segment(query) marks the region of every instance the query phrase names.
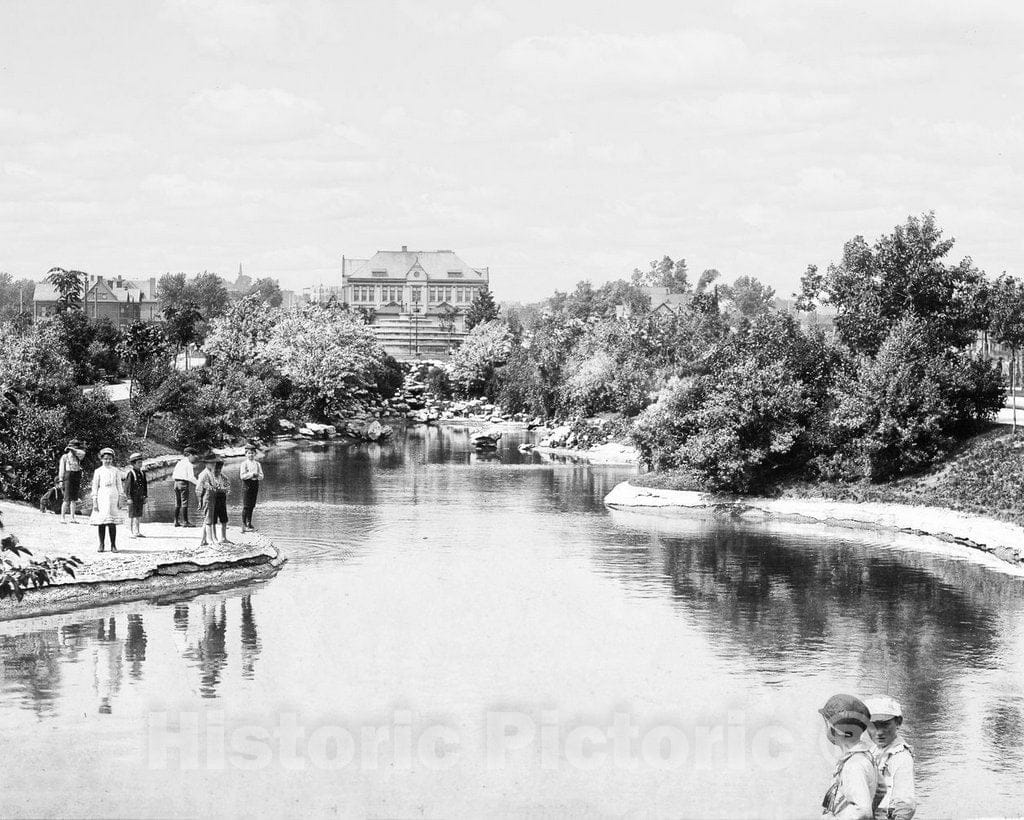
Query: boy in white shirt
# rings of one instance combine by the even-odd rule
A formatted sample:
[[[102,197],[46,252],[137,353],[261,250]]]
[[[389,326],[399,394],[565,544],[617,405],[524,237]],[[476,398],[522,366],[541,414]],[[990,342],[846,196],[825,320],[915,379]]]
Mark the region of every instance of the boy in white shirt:
[[[175,496],[175,519],[174,526],[193,527],[188,518],[188,504],[191,487],[196,484],[194,465],[197,460],[197,454],[195,449],[191,447],[186,447],[181,458],[177,463],[172,474]]]
[[[239,473],[243,486],[242,532],[255,531],[252,521],[252,517],[258,493],[260,483],[264,477],[262,466],[256,459],[257,448],[251,444],[245,447],[245,460],[240,464]]]

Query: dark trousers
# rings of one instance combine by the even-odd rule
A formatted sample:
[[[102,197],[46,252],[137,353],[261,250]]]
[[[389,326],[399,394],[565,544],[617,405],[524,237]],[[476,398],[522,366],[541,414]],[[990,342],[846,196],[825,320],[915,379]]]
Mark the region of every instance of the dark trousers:
[[[258,479],[245,479],[243,482],[243,501],[242,520],[243,526],[252,527],[252,516],[256,502],[260,483]]]
[[[174,480],[175,502],[175,524],[189,524],[188,515],[188,506],[190,487],[190,482],[183,480]]]

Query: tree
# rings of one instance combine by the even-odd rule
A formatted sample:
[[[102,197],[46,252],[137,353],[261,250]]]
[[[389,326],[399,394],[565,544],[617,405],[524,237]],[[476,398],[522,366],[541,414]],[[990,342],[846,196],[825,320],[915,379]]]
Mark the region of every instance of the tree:
[[[666,254],[661,260],[651,260],[648,271],[642,271],[638,268],[633,270],[632,283],[637,286],[650,287],[666,287],[670,293],[687,293],[690,289],[687,265],[685,259],[674,260]]]
[[[257,280],[249,289],[245,295],[247,296],[256,295],[263,301],[267,302],[271,307],[280,307],[283,301],[283,295],[279,283],[275,280],[269,277],[264,277]]]
[[[449,378],[463,396],[472,396],[482,392],[489,396],[488,390],[496,391],[496,386],[493,381],[494,372],[507,361],[511,352],[512,340],[506,324],[496,320],[492,320],[475,326],[465,338],[448,363]]]
[[[189,282],[186,294],[194,306],[198,309],[204,320],[208,322],[223,314],[230,302],[230,298],[224,282],[217,274],[204,271]]]
[[[465,321],[467,331],[478,325],[498,318],[499,310],[490,291],[485,287],[481,288],[467,310]]]
[[[1009,347],[1011,351],[1010,374],[1010,393],[1013,409],[1012,432],[1016,432],[1017,421],[1016,406],[1016,381],[1015,377],[1018,351],[1024,344],[1024,281],[1004,274],[995,281],[988,293],[989,331],[997,342]]]
[[[120,360],[127,369],[130,381],[129,390],[129,403],[131,401],[139,371],[155,360],[165,358],[168,353],[168,340],[162,328],[158,324],[135,321],[121,330],[115,348]]]
[[[775,290],[753,277],[745,275],[737,278],[732,285],[724,285],[719,287],[720,295],[730,301],[742,317],[750,319],[772,310],[774,304]]]
[[[58,267],[53,267],[47,272],[46,281],[50,282],[57,290],[59,295],[58,304],[58,311],[80,308],[85,292],[85,283],[88,275],[78,270],[68,270]]]
[[[0,272],[0,320],[13,320],[21,314],[27,314],[31,315],[35,284],[32,280],[28,279],[15,280],[9,273]]]
[[[716,280],[720,278],[720,272],[716,269],[711,268],[702,272],[695,287],[695,294],[699,295],[704,294],[709,286],[713,284]]]
[[[876,353],[896,323],[908,316],[914,316],[923,321],[928,343],[935,349],[965,346],[984,325],[979,292],[983,283],[983,276],[966,257],[954,266],[943,261],[952,249],[955,240],[943,239],[932,212],[919,218],[909,217],[905,224],[896,226],[891,234],[881,236],[872,247],[859,235],[844,245],[842,261],[831,265],[823,275],[812,265],[803,278],[800,306],[805,309],[820,301],[834,306],[837,312],[835,323],[839,338],[857,354]]]

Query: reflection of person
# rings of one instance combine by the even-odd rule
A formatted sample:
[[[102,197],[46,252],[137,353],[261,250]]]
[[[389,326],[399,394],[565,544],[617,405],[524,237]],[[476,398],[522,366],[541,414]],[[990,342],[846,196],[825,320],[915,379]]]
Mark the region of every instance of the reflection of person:
[[[876,820],[911,820],[916,811],[913,750],[898,733],[903,721],[901,705],[891,697],[883,696],[869,699],[865,702],[871,712],[871,727],[869,731],[875,742],[872,749],[878,773],[875,816]]]
[[[130,527],[130,537],[145,537],[140,531],[141,518],[143,513],[143,508],[148,496],[148,484],[145,472],[141,469],[142,453],[134,452],[129,457],[130,466],[125,478],[125,492],[128,502],[128,515]]]
[[[203,534],[199,546],[204,546],[210,543],[229,544],[226,533],[227,525],[227,497],[230,486],[228,479],[223,473],[224,459],[211,452],[204,456],[205,468],[201,473],[198,480],[196,490],[203,516]],[[217,539],[216,526],[219,522],[221,526],[221,537]]]
[[[114,465],[114,451],[110,448],[103,448],[100,452],[101,466],[94,471],[92,482],[93,509],[89,522],[98,526],[99,545],[98,552],[104,552],[106,532],[109,529],[111,552],[117,551],[116,540],[116,525],[125,521],[121,509],[125,502],[120,472]]]
[[[825,720],[827,736],[830,742],[839,748],[840,754],[833,775],[832,783],[823,800],[823,817],[847,820],[873,820],[873,804],[877,783],[877,773],[869,745],[862,738],[871,720],[870,712],[862,701],[852,695],[838,694],[831,697],[819,712]]]
[[[245,447],[245,459],[240,466],[239,473],[243,486],[242,532],[254,531],[256,529],[252,523],[252,517],[256,502],[260,484],[264,477],[262,466],[256,459],[256,447],[250,444]]]
[[[69,513],[71,523],[76,523],[77,506],[81,489],[82,466],[81,462],[85,455],[84,445],[79,439],[72,439],[68,444],[58,463],[58,482],[62,485],[63,499],[61,510],[61,523],[67,523]]]
[[[94,668],[94,687],[99,698],[99,714],[110,714],[112,710],[112,699],[120,691],[122,671],[121,641],[117,639],[115,619],[111,617],[106,624],[102,619],[97,621],[96,642],[93,646]]]
[[[194,469],[194,465],[198,459],[195,449],[186,447],[181,458],[177,463],[172,474],[175,496],[175,526],[191,527],[188,517],[188,504],[191,485],[197,484]]]
[[[142,664],[146,658],[147,639],[141,614],[128,614],[127,619],[127,637],[124,654],[126,661],[131,662],[130,676],[136,679],[141,678]]]
[[[244,678],[253,679],[255,664],[260,652],[260,642],[252,608],[251,596],[247,595],[241,599],[241,623],[240,630],[242,665],[242,674]]]

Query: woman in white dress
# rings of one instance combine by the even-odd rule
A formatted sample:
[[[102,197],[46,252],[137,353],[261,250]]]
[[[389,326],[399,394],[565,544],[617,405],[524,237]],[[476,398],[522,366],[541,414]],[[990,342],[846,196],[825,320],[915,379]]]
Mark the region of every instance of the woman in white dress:
[[[121,473],[114,465],[114,451],[110,448],[105,448],[100,451],[101,466],[94,471],[92,482],[93,510],[90,517],[90,524],[98,525],[99,545],[99,552],[105,552],[106,532],[109,528],[111,552],[116,552],[116,525],[125,521],[122,508],[126,505]]]

